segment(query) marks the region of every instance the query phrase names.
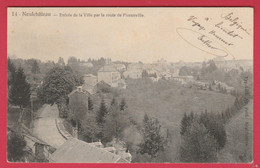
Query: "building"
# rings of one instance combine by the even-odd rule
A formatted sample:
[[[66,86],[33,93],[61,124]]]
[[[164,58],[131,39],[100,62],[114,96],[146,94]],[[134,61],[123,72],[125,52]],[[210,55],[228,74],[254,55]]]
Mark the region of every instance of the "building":
[[[126,70],[126,66],[123,64],[113,64],[117,71],[121,72]]]
[[[125,142],[118,139],[114,138],[112,141],[107,144],[108,145],[109,145],[111,146],[104,149],[111,151],[109,152],[116,152],[114,153],[120,156],[124,159],[130,162],[132,161],[132,155],[131,155],[126,147],[126,146]]]
[[[124,79],[121,79],[118,84],[118,87],[125,89],[126,89],[127,84],[126,83]]]
[[[32,132],[23,124],[18,124],[20,125],[14,124],[16,125],[8,125],[7,128],[7,138],[8,138],[13,134],[18,134],[24,137],[25,143],[26,141],[25,154],[25,162],[36,162],[34,161],[41,162],[48,162],[51,155],[56,149],[32,134]]]
[[[79,65],[84,68],[93,68],[93,64],[90,62],[81,62]]]
[[[216,87],[215,86],[215,90],[220,92],[222,88],[223,89],[226,90],[226,93],[230,93],[235,90],[235,88],[227,85],[226,83],[216,80],[213,82]]]
[[[97,93],[97,83],[96,85],[82,84],[84,85],[77,87],[80,88],[84,91],[90,94],[91,95],[92,95],[96,93]]]
[[[97,76],[90,74],[87,74],[83,75],[84,84],[86,84],[94,86],[97,84]]]
[[[83,90],[82,87],[83,86],[79,86],[68,95],[69,99],[69,106],[70,106],[74,103],[82,102],[83,103],[87,106],[87,102],[89,94],[89,93]]]
[[[83,75],[84,84],[83,85],[78,88],[80,88],[84,91],[85,91],[92,95],[93,93],[94,95],[97,91],[97,77],[91,74],[87,74]]]
[[[52,163],[130,163],[127,160],[114,153],[110,152],[106,149],[101,147],[97,147],[86,142],[79,140],[75,138],[70,138],[72,139],[67,140],[62,146],[53,153],[50,159],[51,164]]]
[[[187,84],[195,81],[193,77],[194,76],[173,76],[172,79],[174,79],[174,80],[179,82],[183,85],[186,85]]]
[[[98,74],[98,82],[104,81],[104,82],[108,84],[112,87],[118,87],[118,84],[121,79],[121,75],[120,74],[112,64],[108,64],[110,65],[106,65],[99,69]]]
[[[123,73],[123,76],[126,78],[130,78],[135,79],[142,78],[142,70],[138,69],[130,69],[132,70],[128,70]]]

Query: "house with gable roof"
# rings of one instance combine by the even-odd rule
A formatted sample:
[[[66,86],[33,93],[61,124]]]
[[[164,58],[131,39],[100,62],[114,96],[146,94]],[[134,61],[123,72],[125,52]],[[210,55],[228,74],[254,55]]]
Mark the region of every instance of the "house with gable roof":
[[[108,65],[105,65],[99,69],[98,74],[98,82],[104,81],[104,82],[108,84],[112,87],[118,87],[119,81],[120,83],[121,77],[120,72],[118,72],[114,66],[115,65],[110,64],[106,64]]]

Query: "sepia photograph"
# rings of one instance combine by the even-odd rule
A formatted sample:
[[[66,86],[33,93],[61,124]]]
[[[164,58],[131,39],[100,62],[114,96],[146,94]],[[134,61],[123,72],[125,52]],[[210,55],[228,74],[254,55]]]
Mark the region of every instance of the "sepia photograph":
[[[8,7],[7,12],[7,149],[6,156],[8,162],[29,163],[184,163],[251,163],[253,159],[253,66],[254,9],[249,7]]]

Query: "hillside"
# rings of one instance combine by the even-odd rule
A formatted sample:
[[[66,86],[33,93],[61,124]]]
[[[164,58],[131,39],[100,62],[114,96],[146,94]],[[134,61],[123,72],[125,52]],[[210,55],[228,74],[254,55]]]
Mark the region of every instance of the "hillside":
[[[253,157],[252,155],[253,151],[253,143],[252,145],[253,139],[253,101],[251,100],[247,106],[248,110],[248,115],[246,118],[246,112],[245,107],[241,109],[241,110],[237,115],[232,118],[230,122],[226,125],[227,139],[227,143],[223,150],[221,152],[219,156],[219,162],[251,162]],[[248,146],[246,146],[247,141],[248,142]],[[248,123],[247,127],[246,123]]]
[[[185,112],[187,113],[194,112],[195,114],[199,114],[206,109],[209,112],[220,112],[233,104],[235,99],[234,97],[228,94],[224,94],[206,90],[199,90],[196,88],[189,88],[181,86],[180,84],[174,81],[168,81],[162,80],[153,83],[150,79],[127,79],[127,89],[123,90],[113,90],[112,93],[103,93],[95,95],[93,98],[96,110],[97,110],[101,100],[101,97],[105,98],[106,103],[108,106],[114,95],[118,102],[123,98],[125,98],[127,105],[127,111],[129,116],[140,126],[142,125],[143,117],[145,113],[150,116],[158,118],[162,126],[162,129],[165,134],[168,129],[169,145],[167,149],[168,155],[162,157],[160,161],[171,162],[178,162],[178,152],[180,145],[180,122]],[[131,136],[131,139],[135,139],[134,137],[136,134],[136,139],[141,139],[136,131],[138,130],[130,130],[133,132],[127,134]],[[134,145],[138,145],[137,141]],[[152,161],[156,163],[156,160]]]

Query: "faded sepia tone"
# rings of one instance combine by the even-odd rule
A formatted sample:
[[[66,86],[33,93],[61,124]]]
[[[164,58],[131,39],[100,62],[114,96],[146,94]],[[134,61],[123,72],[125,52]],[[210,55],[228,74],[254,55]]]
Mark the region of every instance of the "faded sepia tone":
[[[243,36],[243,40],[236,38],[233,39],[222,32],[218,31],[219,35],[235,44],[230,47],[223,46],[238,59],[252,59],[253,55],[253,10],[250,8],[157,8],[60,8],[25,8],[16,9],[8,8],[8,53],[13,54],[20,52],[22,58],[40,58],[46,60],[57,60],[56,57],[63,56],[66,61],[69,56],[77,56],[82,59],[89,55],[93,57],[108,57],[114,60],[125,60],[135,62],[141,61],[146,62],[150,62],[155,61],[161,58],[174,62],[181,60],[189,62],[192,61],[202,61],[206,59],[212,59],[213,56],[196,49],[185,43],[175,30],[180,27],[192,29],[192,23],[186,20],[191,16],[195,16],[202,25],[209,29],[214,28],[214,24],[222,21],[221,16],[234,12],[233,18],[239,17],[239,20],[248,31],[249,35],[241,31],[237,31]],[[119,13],[136,14],[141,13],[144,17],[84,17],[54,17],[56,16],[24,17],[21,16],[11,17],[12,11],[27,12],[42,12],[56,14],[90,13],[94,15],[102,13],[106,14]],[[196,26],[192,30],[200,32]],[[210,21],[206,21],[207,17]]]
[[[253,153],[253,8],[211,8],[137,7],[133,8],[119,7],[43,8],[8,8],[8,132],[7,157],[10,162],[45,162],[68,163],[130,163],[157,162],[161,163],[196,162],[206,163],[211,162],[243,163],[252,161]]]

